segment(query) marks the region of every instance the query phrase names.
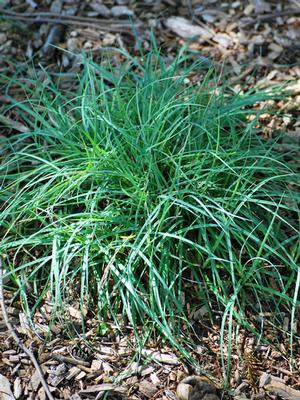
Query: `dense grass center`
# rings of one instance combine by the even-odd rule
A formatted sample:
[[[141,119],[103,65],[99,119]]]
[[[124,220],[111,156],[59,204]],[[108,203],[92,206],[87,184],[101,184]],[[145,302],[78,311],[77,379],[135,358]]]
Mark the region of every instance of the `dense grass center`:
[[[183,332],[183,321],[186,336],[193,328],[190,316],[204,305],[212,319],[216,310],[223,312],[223,328],[233,320],[247,326],[247,314],[273,310],[275,321],[282,306],[290,311],[293,320],[298,301],[299,279],[299,175],[283,144],[273,140],[264,140],[255,128],[259,114],[250,106],[273,95],[261,92],[237,93],[218,83],[213,70],[205,74],[201,70],[201,65],[184,66],[180,57],[167,66],[157,53],[152,53],[142,62],[132,58],[120,69],[85,61],[83,71],[77,78],[76,92],[65,92],[49,77],[46,85],[27,92],[28,100],[12,105],[30,132],[17,134],[10,139],[8,152],[1,166],[1,221],[3,236],[1,247],[11,285],[19,289],[25,306],[28,301],[28,284],[36,306],[47,296],[52,298],[54,311],[61,313],[66,305],[76,301],[104,320],[115,320],[120,326],[128,322],[134,326],[153,326],[175,344]],[[188,78],[191,73],[199,75],[199,80],[192,84]]]

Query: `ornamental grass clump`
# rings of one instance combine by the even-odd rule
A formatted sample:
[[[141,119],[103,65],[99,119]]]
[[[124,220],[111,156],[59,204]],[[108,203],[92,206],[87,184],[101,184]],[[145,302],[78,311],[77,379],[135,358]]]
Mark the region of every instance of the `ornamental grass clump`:
[[[205,73],[201,63],[191,63],[182,52],[174,61],[166,63],[156,50],[142,59],[126,56],[119,66],[104,58],[100,65],[90,60],[83,60],[82,71],[69,82],[44,71],[43,82],[18,79],[26,94],[22,101],[13,99],[3,112],[11,111],[28,130],[14,135],[2,146],[4,156],[1,165],[1,253],[4,258],[7,285],[19,295],[26,311],[34,313],[46,299],[51,302],[54,316],[67,317],[69,305],[79,304],[83,315],[95,316],[104,321],[114,321],[121,328],[127,324],[163,335],[178,347],[193,330],[191,315],[201,308],[213,320],[216,312],[222,316],[222,334],[235,323],[254,329],[249,323],[249,316],[267,313],[274,323],[280,323],[282,309],[290,313],[290,335],[299,301],[299,174],[293,154],[297,148],[284,143],[279,135],[276,139],[265,139],[259,130],[258,118],[264,108],[254,106],[278,95],[278,90],[235,92],[211,69]],[[7,92],[16,81],[7,78]]]

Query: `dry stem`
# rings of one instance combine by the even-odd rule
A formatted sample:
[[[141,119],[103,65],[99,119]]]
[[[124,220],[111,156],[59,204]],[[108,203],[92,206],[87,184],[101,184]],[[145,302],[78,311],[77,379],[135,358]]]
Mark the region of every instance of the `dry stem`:
[[[4,321],[6,325],[8,330],[15,341],[22,351],[27,354],[39,375],[40,380],[45,392],[50,400],[55,400],[51,393],[48,385],[44,377],[43,372],[41,368],[33,354],[24,344],[17,334],[13,326],[9,321],[8,316],[6,310],[4,299],[3,284],[3,277],[2,260],[0,256],[0,302]]]

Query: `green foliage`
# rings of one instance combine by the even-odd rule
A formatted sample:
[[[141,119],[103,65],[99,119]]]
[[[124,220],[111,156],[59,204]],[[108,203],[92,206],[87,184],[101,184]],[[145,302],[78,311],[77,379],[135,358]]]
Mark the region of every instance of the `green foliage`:
[[[29,283],[37,307],[47,293],[51,295],[55,310],[60,312],[75,299],[97,311],[102,320],[114,319],[121,329],[123,323],[154,328],[184,352],[179,343],[191,333],[187,305],[195,311],[205,304],[211,317],[217,309],[223,313],[222,331],[232,328],[232,321],[248,326],[247,312],[255,314],[272,310],[275,322],[282,307],[289,310],[293,320],[299,301],[299,175],[293,162],[293,148],[287,148],[279,140],[264,140],[255,128],[260,111],[253,111],[252,105],[275,96],[276,92],[234,92],[224,84],[220,85],[213,69],[204,74],[199,63],[190,63],[182,53],[168,66],[156,50],[142,60],[129,57],[119,67],[105,60],[100,64],[84,59],[82,72],[74,80],[75,90],[68,92],[49,75],[46,84],[20,82],[27,94],[27,99],[10,105],[30,131],[12,136],[7,146],[10,150],[3,161],[0,170],[2,188],[0,200],[2,204],[0,216],[3,235],[0,252],[6,255],[7,275],[20,293],[25,306],[28,302],[27,288]],[[190,73],[199,74],[199,81],[192,85],[187,79]],[[187,327],[183,338],[182,324]]]

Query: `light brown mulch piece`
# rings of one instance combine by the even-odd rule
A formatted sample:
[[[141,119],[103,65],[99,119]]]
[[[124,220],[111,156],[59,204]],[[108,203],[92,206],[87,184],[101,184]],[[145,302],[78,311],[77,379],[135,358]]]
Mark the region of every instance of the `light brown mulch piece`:
[[[260,379],[260,387],[270,394],[274,394],[277,396],[281,396],[283,399],[288,400],[299,400],[300,398],[300,391],[287,386],[284,380],[266,373],[263,373]]]
[[[28,130],[30,129],[21,123],[1,114],[0,115],[0,123],[1,123],[10,127],[17,131],[22,133],[30,131]]]
[[[6,377],[1,374],[0,375],[0,400],[15,400],[15,398],[11,390],[9,381]]]
[[[213,383],[208,379],[204,377],[194,375],[183,379],[178,385],[177,388],[176,393],[179,400],[220,400],[220,399],[217,393],[217,389]]]
[[[173,16],[168,18],[165,22],[166,27],[172,31],[179,36],[185,39],[196,38],[199,40],[204,41],[208,39],[211,39],[213,35],[212,32],[207,29],[205,29],[200,26],[193,24],[185,18],[177,16]]]
[[[89,394],[103,392],[110,391],[117,392],[121,394],[125,394],[127,393],[127,389],[121,386],[119,386],[112,384],[101,384],[97,385],[87,386],[87,388],[79,391],[80,394]]]
[[[9,320],[6,309],[4,298],[4,294],[3,290],[4,286],[3,279],[3,272],[2,259],[0,255],[0,302],[2,313],[3,318],[6,325],[9,333],[16,343],[19,348],[28,356],[31,362],[34,366],[39,377],[41,383],[49,399],[50,400],[55,400],[51,393],[48,385],[44,377],[43,371],[31,350],[27,348],[23,342],[19,338],[14,327]]]

